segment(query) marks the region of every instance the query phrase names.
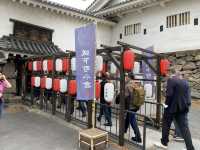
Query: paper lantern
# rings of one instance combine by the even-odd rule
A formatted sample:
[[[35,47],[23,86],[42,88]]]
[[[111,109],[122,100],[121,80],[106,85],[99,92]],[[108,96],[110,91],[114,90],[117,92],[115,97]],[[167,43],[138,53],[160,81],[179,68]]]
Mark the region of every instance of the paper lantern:
[[[58,58],[60,59],[56,59],[55,64],[56,64],[55,69],[56,71],[61,72],[62,72],[63,68],[63,66],[62,59]]]
[[[63,93],[67,92],[67,80],[65,79],[61,79],[60,82],[60,92]]]
[[[123,62],[124,70],[128,71],[132,71],[133,67],[134,69],[135,56],[134,52],[131,50],[125,50],[123,56]]]
[[[34,62],[30,61],[28,63],[28,70],[31,71],[33,70],[33,63]]]
[[[109,103],[113,101],[114,97],[114,84],[112,83],[106,83],[104,87],[104,97],[105,101]]]
[[[76,58],[74,56],[71,60],[71,69],[73,72],[76,71]]]
[[[111,63],[110,66],[110,73],[112,74],[116,74],[117,70],[117,68],[114,63]]]
[[[31,86],[34,87],[35,85],[35,77],[31,77]]]
[[[101,56],[96,56],[96,72],[99,72],[103,70],[103,57]]]
[[[45,86],[47,90],[53,89],[52,88],[52,78],[48,78],[47,76],[46,81],[45,85],[46,84]]]
[[[69,72],[70,68],[70,62],[68,58],[63,58],[62,63],[63,61],[62,70],[63,68],[63,72]]]
[[[60,79],[54,79],[53,82],[53,91],[58,92],[60,91]]]
[[[160,62],[160,72],[162,76],[166,76],[168,74],[168,70],[170,66],[170,64],[169,60],[166,59],[162,59]]]
[[[52,72],[54,67],[53,68],[54,64],[54,63],[52,59],[48,59],[47,63],[48,67],[48,71],[51,72]]]
[[[33,71],[41,71],[42,67],[42,62],[40,61],[34,61],[33,64]]]
[[[133,73],[135,74],[139,74],[140,72],[140,63],[139,62],[135,62],[134,64]]]
[[[48,65],[47,60],[43,60],[43,71],[48,71]]]
[[[40,88],[41,87],[43,89],[45,89],[46,85],[46,77],[42,77],[41,80]]]
[[[70,80],[69,82],[69,86],[68,91],[70,95],[75,95],[77,90],[76,80]]]
[[[95,88],[96,95],[96,99],[99,99],[100,98],[101,90],[101,86],[99,81],[96,81],[96,86],[95,84],[96,90]]]
[[[149,98],[153,96],[153,89],[152,84],[145,84],[144,87],[145,93],[145,97],[148,97]]]
[[[35,77],[35,87],[40,87],[40,77]]]

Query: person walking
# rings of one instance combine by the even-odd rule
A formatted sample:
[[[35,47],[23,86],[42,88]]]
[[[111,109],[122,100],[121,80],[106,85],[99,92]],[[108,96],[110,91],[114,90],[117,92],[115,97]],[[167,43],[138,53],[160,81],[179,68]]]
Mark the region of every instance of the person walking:
[[[185,142],[187,150],[195,150],[194,146],[193,145],[188,123],[188,115],[189,109],[191,105],[191,97],[190,88],[187,80],[175,77],[171,78],[170,77],[167,81],[166,95],[165,108],[163,118],[162,130],[162,134],[161,143],[155,145],[164,149],[167,149],[168,144],[169,140],[169,133],[171,125],[174,119],[177,124],[177,127],[180,131],[183,138]]]
[[[143,91],[143,100],[144,98],[144,88],[143,90],[139,82],[135,81],[131,81],[131,80],[128,76],[128,74],[125,74],[125,78],[126,82],[125,87],[125,105],[127,112],[125,122],[125,133],[126,133],[129,127],[129,124],[131,124],[131,126],[134,132],[135,136],[131,138],[134,142],[140,143],[142,142],[141,135],[137,122],[136,118],[136,114],[135,114],[140,108],[140,106],[135,104],[140,101],[140,93],[138,93],[138,91]],[[136,90],[137,88],[137,91]],[[144,100],[143,101],[144,103]]]
[[[1,120],[4,106],[3,94],[6,88],[11,88],[12,87],[10,83],[6,78],[4,74],[0,73],[0,118]]]
[[[100,112],[98,118],[96,119],[100,122],[103,115],[104,115],[106,122],[104,125],[107,126],[112,126],[111,115],[112,112],[111,111],[110,103],[106,102],[105,98],[104,97],[104,87],[106,83],[110,82],[109,79],[109,74],[107,71],[103,76],[103,80],[101,82],[101,88],[100,103]]]

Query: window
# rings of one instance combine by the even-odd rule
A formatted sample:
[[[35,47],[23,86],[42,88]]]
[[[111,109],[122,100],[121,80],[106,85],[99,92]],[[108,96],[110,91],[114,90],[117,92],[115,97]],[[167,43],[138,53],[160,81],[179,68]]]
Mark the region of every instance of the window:
[[[13,22],[14,22],[14,31],[13,35],[17,37],[29,40],[40,42],[52,42],[52,36],[53,30],[46,28],[38,26],[23,22],[11,19],[9,20]]]
[[[122,33],[120,33],[120,39],[122,39]]]
[[[161,25],[160,28],[160,32],[163,32],[164,28],[163,30],[163,25]]]
[[[166,21],[167,27],[167,28],[171,28],[179,26],[187,25],[190,24],[190,12],[186,12],[182,13],[169,16],[168,15]]]
[[[147,29],[144,29],[144,35],[148,34],[147,33]]]
[[[198,18],[195,18],[194,21],[194,25],[197,26],[198,24]]]
[[[126,25],[124,28],[124,35],[127,36],[135,34],[137,34],[141,33],[141,23],[136,23],[138,24],[134,24]]]

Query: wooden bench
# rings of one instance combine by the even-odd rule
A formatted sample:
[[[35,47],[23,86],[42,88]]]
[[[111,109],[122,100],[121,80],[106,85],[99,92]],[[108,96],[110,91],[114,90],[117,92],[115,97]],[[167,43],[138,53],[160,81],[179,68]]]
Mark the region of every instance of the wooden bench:
[[[91,150],[94,150],[95,146],[105,143],[107,147],[108,143],[108,133],[104,131],[94,128],[91,129],[83,130],[79,132],[79,149],[82,142],[83,143],[91,147]]]

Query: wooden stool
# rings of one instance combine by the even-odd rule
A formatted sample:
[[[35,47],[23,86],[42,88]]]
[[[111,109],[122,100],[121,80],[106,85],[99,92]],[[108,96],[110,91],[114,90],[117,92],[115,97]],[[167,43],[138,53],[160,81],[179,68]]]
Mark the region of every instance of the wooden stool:
[[[94,150],[94,147],[101,144],[105,143],[107,147],[108,143],[108,133],[104,131],[94,128],[91,129],[83,130],[79,132],[79,149],[80,147],[81,142],[85,144],[90,146],[91,148],[91,150]]]

